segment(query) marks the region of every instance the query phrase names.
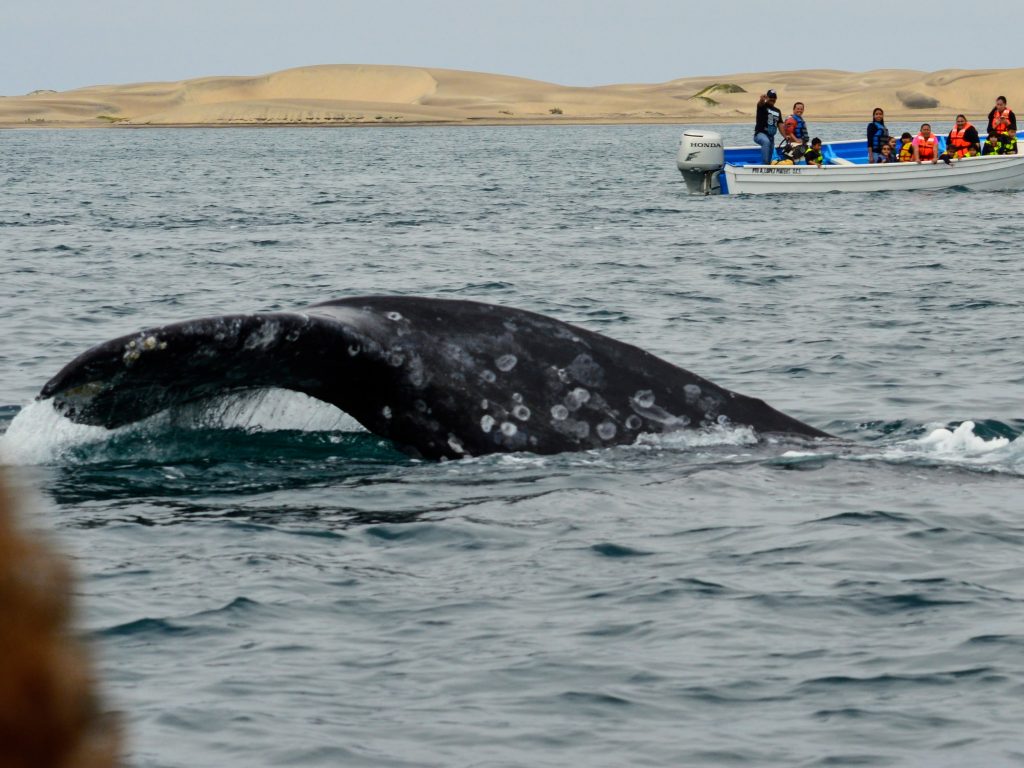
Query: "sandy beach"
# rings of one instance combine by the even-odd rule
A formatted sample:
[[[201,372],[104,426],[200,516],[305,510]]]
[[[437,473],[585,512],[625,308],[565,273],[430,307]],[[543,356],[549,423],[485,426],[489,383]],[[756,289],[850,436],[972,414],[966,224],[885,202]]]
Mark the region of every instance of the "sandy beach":
[[[92,86],[68,91],[37,90],[29,94],[0,96],[0,127],[77,127],[444,124],[714,123],[752,121],[757,96],[769,88],[776,89],[784,112],[796,99],[805,102],[809,121],[868,120],[874,106],[883,106],[889,119],[950,121],[960,111],[976,122],[983,120],[997,95],[1006,95],[1013,109],[1024,86],[1024,68],[983,70],[952,69],[929,73],[910,70],[878,70],[860,73],[828,70],[728,74],[678,79],[658,84],[619,84],[590,87],[571,87],[509,76],[442,69],[373,65],[321,65],[290,69],[257,76],[215,76],[179,81]]]

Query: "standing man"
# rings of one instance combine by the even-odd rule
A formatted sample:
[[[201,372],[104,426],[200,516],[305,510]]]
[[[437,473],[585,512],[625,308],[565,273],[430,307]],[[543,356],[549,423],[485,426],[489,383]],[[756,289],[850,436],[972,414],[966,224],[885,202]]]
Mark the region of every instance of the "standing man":
[[[772,158],[774,142],[778,127],[782,120],[781,111],[776,107],[777,93],[770,88],[765,94],[761,95],[757,103],[754,141],[760,146],[762,164],[766,165],[770,164]]]
[[[998,96],[995,103],[995,107],[989,112],[988,123],[989,145],[1001,147],[998,154],[1017,154],[1017,125],[1015,113],[1008,108],[1005,96]]]

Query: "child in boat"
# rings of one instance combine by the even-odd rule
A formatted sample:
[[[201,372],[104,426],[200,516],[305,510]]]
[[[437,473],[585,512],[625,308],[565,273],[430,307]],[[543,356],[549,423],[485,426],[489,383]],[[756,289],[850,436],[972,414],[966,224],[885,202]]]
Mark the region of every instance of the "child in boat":
[[[821,139],[816,137],[811,140],[810,147],[804,154],[804,159],[808,165],[814,165],[821,167],[823,163],[823,157],[821,149],[822,145]]]
[[[987,139],[983,145],[981,154],[985,156],[992,155],[1014,154],[1016,149],[1016,141],[1011,145],[1005,134],[992,133],[988,135]]]
[[[887,142],[880,146],[880,154],[876,155],[874,159],[874,163],[889,163],[895,161],[892,151],[892,146]]]
[[[909,132],[904,132],[900,138],[900,145],[896,153],[896,160],[900,162],[909,162],[913,160],[913,147],[912,143],[913,137]]]

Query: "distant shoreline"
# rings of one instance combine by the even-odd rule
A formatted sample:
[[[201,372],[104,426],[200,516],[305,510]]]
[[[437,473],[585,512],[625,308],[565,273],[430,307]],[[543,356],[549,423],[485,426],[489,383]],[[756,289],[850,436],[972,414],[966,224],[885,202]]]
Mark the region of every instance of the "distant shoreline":
[[[778,106],[786,115],[794,101],[803,101],[810,123],[870,122],[874,107],[882,106],[890,122],[953,121],[958,112],[979,123],[989,112],[997,95],[1008,95],[1011,109],[1024,99],[1024,68],[995,70],[946,70],[932,73],[909,70],[878,70],[860,73],[825,70],[729,74],[678,79],[663,83],[573,87],[503,75],[419,67],[325,64],[251,76],[213,76],[180,81],[94,86],[61,92],[42,89],[23,96],[0,96],[0,127],[60,129],[166,127],[301,127],[565,125],[662,125],[753,124],[757,97],[771,88],[779,93]]]
[[[267,122],[130,124],[62,123],[0,124],[0,130],[148,130],[171,129],[272,129],[289,128],[312,129],[387,129],[409,127],[454,127],[461,128],[510,126],[521,127],[539,126],[548,127],[675,125],[682,127],[695,127],[713,125],[737,125],[750,124],[753,130],[753,119],[744,118],[718,118],[703,120],[685,120],[665,118],[643,120],[589,119],[576,118],[564,120],[539,119],[509,119],[503,120],[486,118],[454,121],[400,121],[378,122]],[[908,117],[898,114],[887,116],[888,123],[941,122],[953,123],[955,116],[935,115],[915,115]],[[810,124],[869,123],[870,119],[855,117],[810,118]]]

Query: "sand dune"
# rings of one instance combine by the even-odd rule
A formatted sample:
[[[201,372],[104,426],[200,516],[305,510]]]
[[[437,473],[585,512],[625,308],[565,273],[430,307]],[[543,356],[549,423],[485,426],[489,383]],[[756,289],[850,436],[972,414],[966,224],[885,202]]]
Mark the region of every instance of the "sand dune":
[[[37,91],[27,95],[0,97],[0,127],[41,127],[217,125],[434,123],[696,123],[751,121],[757,96],[768,88],[777,89],[784,110],[797,100],[806,102],[808,120],[868,120],[873,106],[883,106],[889,119],[950,121],[960,111],[976,122],[986,115],[997,95],[1007,95],[1011,107],[1023,108],[1017,99],[1024,99],[1024,68],[1004,70],[946,70],[930,73],[907,70],[880,70],[858,73],[829,70],[732,74],[680,79],[658,84],[621,84],[592,87],[571,87],[516,77],[441,69],[369,65],[323,65],[291,69],[253,77],[208,77],[174,82],[95,86],[63,92]]]

